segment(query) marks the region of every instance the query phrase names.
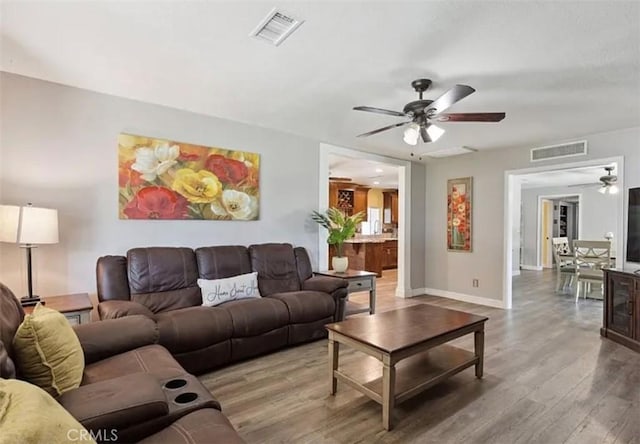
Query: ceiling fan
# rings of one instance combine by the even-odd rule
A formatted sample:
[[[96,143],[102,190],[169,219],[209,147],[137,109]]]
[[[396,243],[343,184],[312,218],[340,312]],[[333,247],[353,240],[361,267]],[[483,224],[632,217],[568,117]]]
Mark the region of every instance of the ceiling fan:
[[[615,194],[619,192],[619,189],[617,185],[617,175],[614,175],[613,172],[615,168],[614,166],[608,166],[604,167],[606,174],[602,176],[597,180],[599,182],[570,185],[570,187],[598,186],[599,187],[598,191],[603,194]]]
[[[420,136],[425,143],[435,142],[445,131],[432,123],[435,122],[498,122],[505,118],[505,112],[479,113],[443,113],[446,109],[474,92],[475,88],[465,85],[456,85],[434,100],[423,99],[423,93],[429,88],[432,83],[430,79],[416,79],[411,84],[419,96],[418,100],[407,103],[404,107],[402,112],[366,106],[358,106],[353,108],[354,110],[370,112],[400,117],[406,117],[411,119],[358,135],[358,137],[365,137],[398,127],[409,125],[404,134],[404,141],[411,145],[416,145]]]

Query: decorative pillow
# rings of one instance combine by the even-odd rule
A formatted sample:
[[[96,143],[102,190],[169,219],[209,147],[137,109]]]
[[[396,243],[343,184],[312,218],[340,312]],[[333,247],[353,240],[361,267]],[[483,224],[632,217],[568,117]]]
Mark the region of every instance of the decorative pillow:
[[[62,406],[43,390],[36,386],[23,381],[12,379],[0,379],[0,444],[13,444],[17,443],[32,444],[46,443],[53,444],[74,442],[83,443],[95,443],[89,432],[76,420]]]
[[[60,312],[38,304],[31,315],[26,315],[15,335],[13,342],[16,366],[22,378],[42,388],[55,397],[71,389],[79,387],[83,376],[84,366],[84,357],[80,342],[68,321]]]
[[[202,306],[215,306],[225,302],[240,299],[261,297],[258,287],[257,272],[253,272],[228,278],[211,280],[200,279],[196,280],[201,290],[203,302]]]

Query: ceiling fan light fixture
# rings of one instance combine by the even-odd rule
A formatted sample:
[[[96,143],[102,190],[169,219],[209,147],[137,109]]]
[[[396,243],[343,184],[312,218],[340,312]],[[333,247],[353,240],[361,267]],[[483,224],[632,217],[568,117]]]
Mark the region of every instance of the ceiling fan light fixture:
[[[598,189],[598,192],[602,194],[606,194],[607,192],[607,188],[609,188],[605,185],[604,185]]]
[[[432,124],[427,126],[427,132],[432,141],[433,142],[437,141],[445,132],[445,130],[435,125]]]
[[[608,187],[609,189],[609,194],[617,194],[619,191],[619,187],[615,184],[613,184]]]
[[[403,138],[404,142],[410,145],[417,145],[420,132],[420,127],[417,123],[412,123],[405,129]]]

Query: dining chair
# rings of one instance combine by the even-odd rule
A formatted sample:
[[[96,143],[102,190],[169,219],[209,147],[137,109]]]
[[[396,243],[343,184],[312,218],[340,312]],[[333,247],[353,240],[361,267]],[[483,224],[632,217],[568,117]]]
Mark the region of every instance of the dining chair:
[[[603,268],[610,267],[611,263],[611,243],[608,241],[599,241],[573,240],[575,262],[576,290],[576,303],[579,298],[581,285],[585,294],[585,299],[591,283],[599,283],[603,288],[604,277]],[[584,288],[585,284],[589,287]]]
[[[569,241],[567,237],[554,237],[552,240],[552,250],[554,259],[556,266],[556,273],[557,277],[556,288],[556,292],[563,292],[568,283],[570,288],[573,283],[573,279],[576,272],[573,255],[569,256],[571,252],[569,245]]]

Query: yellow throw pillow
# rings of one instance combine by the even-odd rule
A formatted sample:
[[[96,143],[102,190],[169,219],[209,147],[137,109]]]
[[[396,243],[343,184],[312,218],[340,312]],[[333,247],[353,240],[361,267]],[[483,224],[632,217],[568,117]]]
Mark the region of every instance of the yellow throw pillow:
[[[53,444],[74,442],[83,443],[95,443],[88,431],[68,412],[61,405],[45,392],[36,386],[23,381],[11,379],[0,379],[0,444],[38,444],[42,443]]]
[[[56,397],[69,390],[79,387],[82,379],[84,368],[84,356],[79,340],[65,316],[59,312],[38,304],[31,315],[26,315],[15,335],[13,343],[19,375],[24,379],[44,389],[51,395]]]

